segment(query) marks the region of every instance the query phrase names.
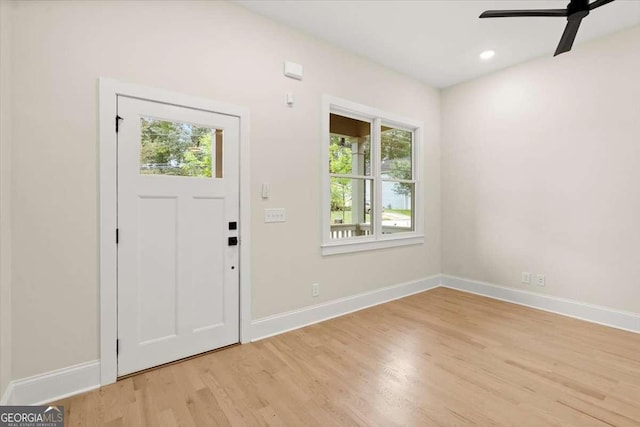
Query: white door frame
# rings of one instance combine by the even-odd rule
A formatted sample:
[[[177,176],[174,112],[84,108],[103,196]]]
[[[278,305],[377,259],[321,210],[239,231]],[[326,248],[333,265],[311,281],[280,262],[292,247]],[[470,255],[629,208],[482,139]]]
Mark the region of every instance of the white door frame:
[[[116,350],[117,328],[117,249],[115,237],[117,218],[117,141],[115,129],[116,124],[117,96],[119,95],[209,111],[238,117],[240,121],[240,162],[239,166],[240,188],[240,199],[239,238],[240,242],[239,263],[240,285],[240,343],[246,343],[251,340],[250,334],[251,310],[250,243],[249,126],[249,109],[242,107],[220,103],[206,99],[104,78],[99,78],[98,89],[99,193],[99,226],[98,233],[99,247],[100,331],[100,354],[101,386],[116,382],[117,376],[117,357]]]

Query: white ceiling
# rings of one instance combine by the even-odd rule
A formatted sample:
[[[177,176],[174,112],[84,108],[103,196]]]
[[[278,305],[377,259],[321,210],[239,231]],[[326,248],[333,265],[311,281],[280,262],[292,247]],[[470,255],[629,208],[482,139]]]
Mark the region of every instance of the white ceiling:
[[[566,23],[566,18],[510,18],[478,19],[479,13],[490,9],[565,8],[569,0],[509,0],[487,1],[482,0],[416,1],[350,1],[235,0],[240,4],[253,11],[298,29],[437,87],[445,87],[540,56],[552,57]],[[595,10],[583,20],[573,49],[579,48],[581,42],[636,25],[640,24],[640,0],[617,0]],[[478,54],[487,49],[496,50],[496,55],[490,61],[480,61]]]

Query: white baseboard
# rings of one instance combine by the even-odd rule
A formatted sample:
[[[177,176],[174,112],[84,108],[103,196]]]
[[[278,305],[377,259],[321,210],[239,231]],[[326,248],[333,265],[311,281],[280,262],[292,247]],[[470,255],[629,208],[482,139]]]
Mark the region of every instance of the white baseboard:
[[[550,296],[468,279],[446,275],[437,275],[423,279],[396,285],[304,308],[259,319],[251,322],[251,341],[255,341],[397,299],[439,287],[445,287],[488,297],[633,332],[640,333],[640,314],[621,311],[558,297]],[[88,391],[100,387],[100,361],[92,361],[10,382],[0,401],[0,405],[43,404]]]
[[[621,311],[605,307],[584,303],[578,301],[536,293],[458,277],[446,275],[441,275],[441,286],[476,294],[558,314],[640,334],[640,314]]]
[[[255,320],[251,322],[252,342],[286,332],[380,304],[438,287],[440,283],[440,274],[426,278],[383,288],[336,300]]]
[[[35,405],[47,403],[91,390],[100,387],[100,361],[92,361],[14,381],[9,384],[2,401],[3,405]]]

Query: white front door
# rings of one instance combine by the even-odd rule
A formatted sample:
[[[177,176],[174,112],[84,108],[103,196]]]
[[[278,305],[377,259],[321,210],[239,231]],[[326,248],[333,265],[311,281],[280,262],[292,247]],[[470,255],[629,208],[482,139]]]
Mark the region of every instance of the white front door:
[[[238,247],[232,239],[238,236],[239,198],[239,119],[233,116],[144,100],[118,96],[117,105],[119,127],[117,136],[118,266],[118,375],[124,375],[231,344],[239,342],[239,284]]]

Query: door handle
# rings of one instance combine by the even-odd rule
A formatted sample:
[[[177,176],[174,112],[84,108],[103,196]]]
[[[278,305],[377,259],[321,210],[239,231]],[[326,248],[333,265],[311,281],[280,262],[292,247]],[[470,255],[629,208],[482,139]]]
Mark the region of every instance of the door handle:
[[[229,237],[228,240],[228,245],[230,246],[234,246],[238,245],[238,238],[236,237]]]

